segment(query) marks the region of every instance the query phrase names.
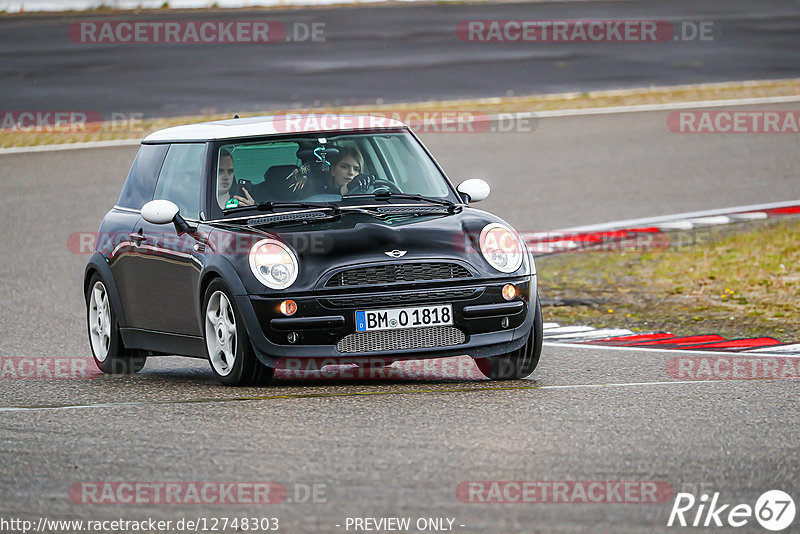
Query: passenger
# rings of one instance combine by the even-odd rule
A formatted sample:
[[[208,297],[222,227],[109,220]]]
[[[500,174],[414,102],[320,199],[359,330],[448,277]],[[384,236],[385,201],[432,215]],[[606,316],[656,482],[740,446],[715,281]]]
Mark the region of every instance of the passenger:
[[[228,149],[224,148],[220,150],[218,173],[218,181],[217,198],[219,206],[224,209],[228,201],[232,198],[237,200],[239,205],[254,205],[255,201],[244,187],[241,188],[244,196],[235,195],[231,196],[231,188],[235,185],[236,181],[234,173],[234,161],[231,153]]]

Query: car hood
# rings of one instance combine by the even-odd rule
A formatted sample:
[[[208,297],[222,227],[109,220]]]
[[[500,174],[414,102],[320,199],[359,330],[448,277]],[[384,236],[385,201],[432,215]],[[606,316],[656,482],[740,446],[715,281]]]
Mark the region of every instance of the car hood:
[[[291,291],[315,290],[321,288],[332,273],[343,268],[394,263],[410,263],[443,260],[462,264],[477,279],[508,277],[489,266],[480,252],[479,239],[481,231],[488,223],[507,223],[492,214],[472,208],[465,208],[458,213],[452,214],[397,215],[377,216],[360,212],[345,212],[336,219],[305,224],[293,224],[280,227],[265,227],[251,226],[217,230],[237,233],[248,232],[253,239],[274,238],[290,246],[297,256],[300,268],[298,279],[292,286]],[[246,254],[239,254],[233,261],[243,280],[255,278],[249,270]],[[514,276],[528,274],[526,261]]]

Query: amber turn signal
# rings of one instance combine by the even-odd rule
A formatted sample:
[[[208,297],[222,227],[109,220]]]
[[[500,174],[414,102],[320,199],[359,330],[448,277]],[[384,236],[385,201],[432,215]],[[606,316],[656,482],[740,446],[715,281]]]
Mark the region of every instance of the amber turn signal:
[[[280,303],[280,312],[286,316],[290,316],[294,314],[297,310],[297,305],[295,301],[291,300],[286,300]]]
[[[516,296],[517,292],[516,287],[512,284],[506,284],[502,290],[502,295],[505,300],[510,301]]]

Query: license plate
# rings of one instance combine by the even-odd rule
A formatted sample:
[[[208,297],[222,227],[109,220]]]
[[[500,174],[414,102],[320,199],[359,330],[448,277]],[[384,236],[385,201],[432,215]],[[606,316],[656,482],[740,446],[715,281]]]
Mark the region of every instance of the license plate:
[[[380,330],[386,330],[445,325],[453,325],[452,304],[445,305],[427,306],[404,308],[365,310],[356,311],[356,331],[361,332]]]

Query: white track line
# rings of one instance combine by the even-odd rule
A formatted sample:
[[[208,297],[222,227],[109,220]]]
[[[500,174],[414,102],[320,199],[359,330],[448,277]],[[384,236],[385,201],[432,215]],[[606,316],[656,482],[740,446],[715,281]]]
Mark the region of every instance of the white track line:
[[[581,340],[594,340],[633,335],[632,330],[622,329],[600,329],[598,330],[589,331],[552,335],[548,335],[546,332],[544,338],[548,340],[560,339]]]
[[[742,106],[800,102],[800,95],[765,97],[666,103],[608,107],[567,109],[509,113],[489,115],[488,122],[496,122],[502,120],[550,118],[573,116],[583,116],[640,112],[645,112],[716,107]],[[28,147],[20,147],[0,148],[0,155],[22,153],[29,153],[122,146],[131,146],[140,144],[139,139],[123,139],[125,140],[102,141],[53,145],[44,145]]]
[[[544,331],[544,337],[546,338],[549,336],[560,334],[587,333],[596,330],[594,327],[588,326],[583,326],[577,325],[575,326],[569,326],[552,328]]]
[[[660,348],[653,346],[621,346],[582,344],[563,342],[551,342],[545,337],[543,344],[544,346],[577,348],[586,349],[632,351],[637,351],[652,352],[664,354],[670,354],[675,357],[689,354],[713,356],[742,357],[752,356],[754,353],[754,349],[749,349],[741,352],[729,351],[696,350],[692,349],[672,349]],[[796,353],[770,352],[766,351],[771,347],[759,347],[758,356],[777,356],[789,358],[800,358],[800,353]],[[800,351],[800,348],[794,350]],[[762,348],[766,350],[761,351]]]
[[[747,349],[745,352],[748,354],[753,353],[763,354],[766,353],[779,354],[783,356],[787,353],[791,354],[793,353],[800,354],[800,343],[796,344],[786,345],[780,345],[769,347],[763,347],[751,349]]]
[[[649,104],[622,106],[552,110],[491,115],[488,119],[495,121],[500,119],[521,118],[543,118],[573,116],[581,116],[611,114],[639,112],[645,112],[704,108],[787,103],[800,102],[800,95],[793,95],[789,96],[763,97],[700,101],[678,102]]]
[[[128,146],[135,146],[140,144],[141,139],[123,139],[121,140],[112,140],[65,144],[47,145],[41,145],[25,147],[18,147],[0,148],[0,155],[10,154],[31,153],[36,153],[58,151],[87,149],[113,147]]]
[[[692,219],[698,219],[722,215],[728,216],[744,212],[758,212],[770,209],[795,206],[800,205],[800,200],[794,200],[717,209],[644,218],[624,220],[592,225],[568,228],[554,231],[550,233],[557,233],[561,232],[568,233],[601,231],[619,228],[627,228],[655,226],[661,223],[675,224]]]
[[[736,220],[748,221],[749,220],[762,220],[768,218],[768,214],[764,212],[751,212],[747,213],[741,213],[731,214],[727,216],[730,218]]]
[[[688,221],[694,225],[708,226],[729,224],[731,222],[731,218],[727,216],[723,215],[718,216],[704,217],[691,219]]]
[[[790,377],[788,378],[764,379],[721,379],[670,381],[639,382],[631,383],[616,383],[594,384],[558,385],[542,386],[536,389],[581,389],[594,388],[617,387],[636,387],[649,386],[698,384],[703,383],[705,384],[714,382],[719,383],[727,382],[732,380],[741,381],[750,380],[769,381],[792,380],[799,380],[796,378]]]
[[[691,230],[695,227],[692,223],[686,220],[681,220],[679,221],[669,222],[665,223],[661,223],[657,225],[660,230],[667,230],[665,231],[674,230]]]

